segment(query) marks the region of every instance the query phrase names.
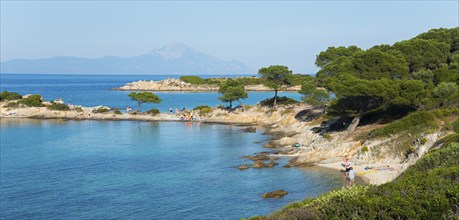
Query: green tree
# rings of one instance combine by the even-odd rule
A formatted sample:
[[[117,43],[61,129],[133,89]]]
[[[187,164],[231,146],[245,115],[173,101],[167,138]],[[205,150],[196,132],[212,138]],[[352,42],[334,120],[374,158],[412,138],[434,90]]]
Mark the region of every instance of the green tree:
[[[451,45],[451,47],[450,52],[453,53],[457,51],[459,51],[459,27],[448,29],[446,28],[432,29],[427,32],[421,34],[416,37],[416,38],[428,40],[435,40],[439,42],[447,43],[447,44]]]
[[[299,92],[301,94],[306,95],[301,98],[304,102],[313,106],[322,106],[324,105],[329,101],[330,97],[329,93],[324,89],[321,89],[317,88],[317,84],[312,81],[304,81]]]
[[[439,42],[435,40],[428,40],[415,38],[415,39],[408,40],[400,42],[394,44],[393,49],[401,51],[405,57],[406,61],[408,62],[408,66],[411,72],[415,72],[423,68],[428,69],[435,69],[440,67],[444,62],[446,65],[450,52],[450,45],[443,42]]]
[[[231,110],[232,106],[232,101],[236,101],[240,102],[241,106],[244,108],[243,104],[240,101],[240,99],[244,99],[248,97],[248,94],[245,92],[244,87],[240,82],[232,79],[228,79],[221,84],[219,88],[219,93],[223,94],[222,95],[219,99],[224,102],[228,102],[229,103],[229,107]]]
[[[330,105],[329,113],[334,114],[351,116],[353,119],[347,130],[350,131],[354,131],[364,114],[369,111],[384,107],[386,105],[393,99],[398,96],[399,89],[397,84],[393,83],[393,80],[387,79],[371,80],[361,79],[348,74],[344,74],[332,79],[329,86],[336,95],[337,99]]]
[[[270,65],[272,66],[260,68],[258,72],[258,73],[264,81],[264,83],[267,87],[271,88],[275,91],[274,100],[273,106],[276,107],[277,103],[278,92],[283,86],[287,86],[291,84],[290,79],[292,75],[292,71],[289,70],[287,66],[277,65]]]
[[[139,113],[141,104],[146,103],[160,103],[161,101],[161,99],[156,95],[150,92],[133,92],[128,95],[128,96],[132,98],[134,100],[138,102],[138,106],[137,113],[138,111]]]
[[[362,51],[361,49],[355,46],[344,47],[342,46],[340,47],[330,47],[325,51],[322,52],[317,55],[315,63],[317,67],[323,68],[327,65],[332,62],[334,62],[339,59],[345,57],[349,57],[353,55],[357,52]]]
[[[456,83],[452,82],[441,82],[433,91],[434,97],[438,99],[440,103],[441,106],[457,106],[459,103],[459,87]]]

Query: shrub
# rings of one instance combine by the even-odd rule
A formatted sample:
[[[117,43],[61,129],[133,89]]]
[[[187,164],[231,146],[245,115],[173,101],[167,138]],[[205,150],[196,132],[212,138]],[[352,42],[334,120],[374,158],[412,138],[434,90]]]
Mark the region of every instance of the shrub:
[[[405,117],[401,119],[388,124],[381,128],[375,130],[371,132],[370,137],[388,136],[394,134],[402,132],[417,133],[421,132],[426,129],[434,128],[437,126],[435,122],[435,117],[433,112],[423,111],[418,111],[413,113],[412,113]]]
[[[18,101],[18,103],[26,106],[33,107],[41,107],[43,106],[42,101],[43,100],[41,96],[37,94],[33,95],[28,96],[30,97],[24,98]]]
[[[14,100],[21,99],[22,97],[21,95],[15,92],[9,92],[5,90],[6,91],[1,92],[0,95],[0,101],[9,100]]]
[[[259,78],[253,77],[241,77],[233,79],[238,82],[239,82],[240,85],[256,85],[263,84],[263,80]]]
[[[5,105],[5,107],[10,108],[15,108],[19,107],[19,103],[17,102],[9,102],[9,103]]]
[[[423,145],[426,143],[427,143],[427,138],[423,137],[422,137],[420,141],[420,144]]]
[[[95,109],[91,112],[96,113],[105,113],[109,112],[109,109],[102,107],[100,108]]]
[[[75,110],[80,113],[83,112],[84,112],[82,108],[80,107],[76,107]]]
[[[284,97],[278,97],[277,100],[277,104],[280,105],[287,105],[300,103],[294,99],[283,96]],[[274,98],[270,98],[262,101],[260,103],[261,106],[272,106],[274,102]]]
[[[324,137],[322,138],[329,139],[330,138],[330,134],[326,133],[322,135]]]
[[[151,109],[147,111],[146,112],[146,113],[154,116],[160,113],[160,111],[158,109],[154,108]]]
[[[66,105],[61,103],[51,103],[53,104],[47,107],[50,110],[67,111],[71,109]]]
[[[362,147],[361,152],[364,153],[369,151],[367,150],[369,150],[367,146],[363,146],[365,147]]]
[[[459,119],[458,119],[452,123],[453,130],[455,133],[459,133]]]
[[[122,115],[122,112],[118,109],[114,109],[114,114],[121,115]]]
[[[197,76],[181,76],[179,79],[187,83],[194,84],[205,84],[205,82],[201,77]]]
[[[199,111],[200,114],[207,114],[212,112],[213,110],[212,108],[206,105],[200,105],[202,106],[198,106],[193,109],[194,110]]]

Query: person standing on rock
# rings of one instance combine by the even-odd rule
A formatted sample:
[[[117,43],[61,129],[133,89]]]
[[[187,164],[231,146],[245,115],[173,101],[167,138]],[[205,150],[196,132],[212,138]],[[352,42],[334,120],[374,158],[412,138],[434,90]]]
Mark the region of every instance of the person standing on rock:
[[[173,110],[171,106],[169,109],[170,114],[173,114]]]

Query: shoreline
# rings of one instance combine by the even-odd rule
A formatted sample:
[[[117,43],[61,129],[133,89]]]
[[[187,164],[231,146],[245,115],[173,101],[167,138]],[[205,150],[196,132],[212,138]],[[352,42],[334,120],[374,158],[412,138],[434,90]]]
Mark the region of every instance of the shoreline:
[[[325,167],[336,170],[341,170],[342,157],[349,155],[357,176],[365,178],[367,183],[378,185],[391,181],[400,175],[413,161],[406,161],[391,159],[386,155],[376,159],[373,154],[366,154],[358,158],[359,151],[364,146],[372,147],[379,146],[385,147],[389,143],[381,140],[361,141],[353,138],[364,131],[375,127],[363,126],[357,129],[356,133],[338,132],[330,133],[331,138],[324,138],[318,133],[313,132],[313,128],[318,126],[311,121],[302,121],[295,117],[301,112],[307,110],[312,113],[313,109],[305,104],[300,104],[279,107],[275,109],[259,106],[255,106],[245,111],[240,110],[230,113],[220,109],[214,109],[212,113],[205,115],[194,114],[199,120],[180,120],[181,114],[159,113],[158,115],[134,114],[95,113],[91,111],[99,107],[81,107],[82,111],[78,112],[74,109],[66,111],[58,111],[50,110],[45,107],[30,107],[10,109],[3,107],[4,103],[0,103],[1,118],[28,118],[40,120],[47,119],[56,119],[80,121],[85,120],[110,121],[134,121],[204,123],[242,126],[249,127],[264,128],[264,134],[270,136],[262,146],[267,149],[274,149],[276,153],[268,156],[291,158],[286,166],[291,167],[309,166],[311,165]],[[397,171],[368,171],[364,167],[378,167],[381,166],[390,166]],[[301,147],[294,150],[293,143],[300,143]],[[437,137],[433,137],[429,144],[433,144]]]

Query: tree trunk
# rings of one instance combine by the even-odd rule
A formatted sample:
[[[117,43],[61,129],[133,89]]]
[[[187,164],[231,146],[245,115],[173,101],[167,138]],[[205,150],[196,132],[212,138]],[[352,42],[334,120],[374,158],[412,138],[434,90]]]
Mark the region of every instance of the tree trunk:
[[[276,89],[275,91],[274,102],[273,107],[276,107],[277,105],[277,95],[278,91]]]
[[[364,112],[365,113],[367,106],[369,102],[370,101],[366,101],[365,104],[364,102],[360,108],[358,115],[355,117],[354,118],[350,124],[347,129],[348,132],[353,132],[359,124],[360,121],[363,116]]]
[[[242,107],[242,110],[245,111],[245,107],[243,103],[238,99],[237,101],[239,102]]]
[[[362,116],[359,114],[358,116],[354,117],[354,118],[350,124],[347,129],[348,132],[353,132],[355,130],[359,123]]]
[[[138,102],[138,107],[137,112],[141,112],[140,111],[141,102]]]
[[[232,101],[230,99],[229,104],[229,108],[231,112],[232,106]]]

